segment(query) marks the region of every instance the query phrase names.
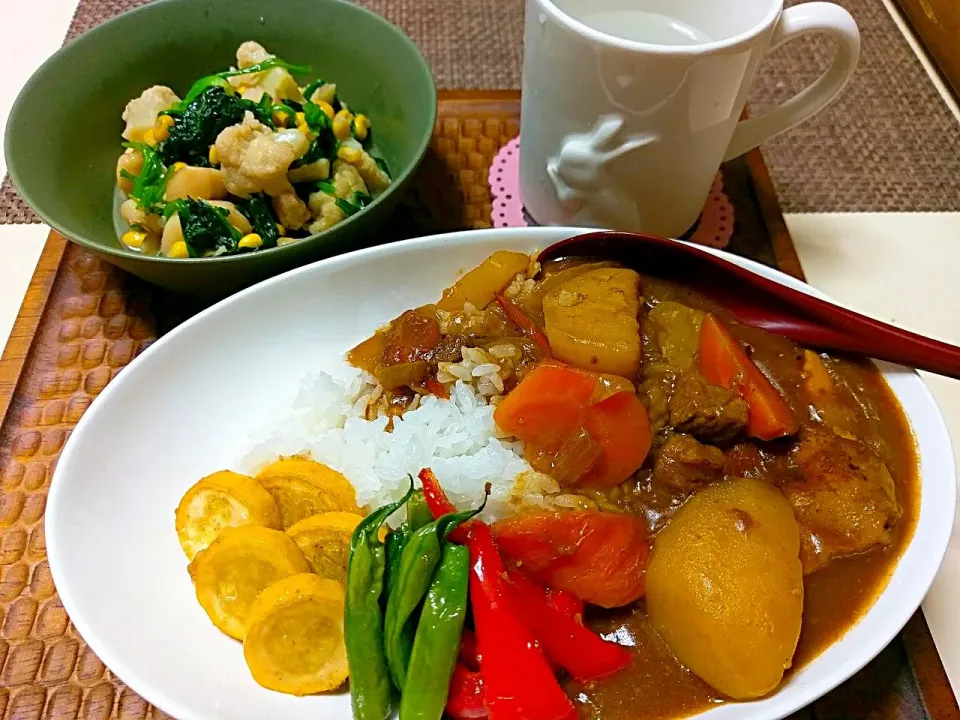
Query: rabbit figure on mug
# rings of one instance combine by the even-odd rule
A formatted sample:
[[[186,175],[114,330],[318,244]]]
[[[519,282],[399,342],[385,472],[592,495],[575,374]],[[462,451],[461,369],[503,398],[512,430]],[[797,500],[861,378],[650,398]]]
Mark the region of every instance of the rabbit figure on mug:
[[[611,173],[609,167],[615,159],[658,140],[656,135],[620,137],[625,122],[620,115],[602,115],[588,133],[571,133],[564,138],[558,153],[547,161],[547,172],[554,185],[557,196],[572,224],[585,226],[602,227],[628,231],[640,231],[641,217],[635,201],[620,185],[620,179]]]

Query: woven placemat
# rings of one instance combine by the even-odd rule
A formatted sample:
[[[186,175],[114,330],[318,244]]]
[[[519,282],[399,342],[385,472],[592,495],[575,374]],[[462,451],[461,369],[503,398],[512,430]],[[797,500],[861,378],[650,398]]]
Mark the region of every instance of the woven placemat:
[[[784,212],[960,211],[960,128],[880,0],[839,0],[855,17],[862,31],[863,47],[859,70],[841,98],[813,120],[763,146]],[[524,0],[359,0],[361,4],[393,21],[419,45],[432,67],[439,88],[512,89],[520,86]],[[791,43],[767,59],[752,95],[754,113],[795,93],[811,81],[827,64],[833,52],[828,40],[811,36]],[[126,9],[142,4],[145,0],[81,0],[68,34],[69,39]],[[0,190],[0,223],[37,222],[6,182]]]

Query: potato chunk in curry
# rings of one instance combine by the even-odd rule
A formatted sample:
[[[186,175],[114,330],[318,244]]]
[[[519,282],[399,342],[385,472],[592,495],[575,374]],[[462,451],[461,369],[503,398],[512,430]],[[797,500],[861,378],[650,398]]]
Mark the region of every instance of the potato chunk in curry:
[[[640,302],[640,277],[634,270],[619,268],[600,268],[577,276],[547,294],[543,302],[546,335],[556,358],[581,368],[601,373],[609,373],[628,378],[636,378],[640,364],[640,337],[638,317]]]
[[[799,553],[799,529],[789,504],[775,487],[758,479],[738,479],[709,486],[697,493],[683,506],[656,539],[647,572],[647,610],[651,622],[666,641],[679,661],[717,690],[734,699],[758,698],[775,689],[792,662],[800,631],[803,606],[803,584]]]

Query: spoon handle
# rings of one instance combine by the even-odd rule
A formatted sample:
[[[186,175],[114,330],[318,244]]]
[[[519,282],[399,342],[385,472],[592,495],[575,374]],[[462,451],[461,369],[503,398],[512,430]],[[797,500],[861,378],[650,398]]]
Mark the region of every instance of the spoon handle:
[[[735,313],[740,321],[787,337],[801,345],[819,349],[860,354],[874,358],[954,378],[960,379],[960,348],[917,335],[892,326],[881,338],[874,337],[872,329],[864,334],[849,332],[800,318],[779,317],[775,318],[753,317],[747,312]]]
[[[874,319],[780,283],[698,247],[686,243],[648,235],[609,231],[596,231],[568,238],[545,249],[540,256],[541,261],[560,257],[587,256],[619,260],[643,272],[679,281],[715,299],[746,324],[760,327],[787,337],[802,345],[841,352],[852,352],[946,376],[960,379],[960,347],[941,342]]]

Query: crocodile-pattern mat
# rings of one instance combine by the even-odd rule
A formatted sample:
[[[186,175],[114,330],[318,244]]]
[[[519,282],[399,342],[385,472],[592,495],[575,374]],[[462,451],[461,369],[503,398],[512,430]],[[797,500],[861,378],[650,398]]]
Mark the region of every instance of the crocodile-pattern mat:
[[[119,681],[90,650],[71,625],[54,589],[46,556],[43,520],[46,496],[57,459],[73,427],[108,382],[156,338],[199,309],[196,304],[146,286],[72,244],[66,244],[49,295],[38,300],[42,308],[32,341],[23,340],[24,365],[0,430],[0,719],[5,720],[131,720],[166,718]],[[456,94],[442,98],[433,146],[409,199],[396,218],[402,235],[490,225],[491,199],[487,180],[490,163],[499,148],[518,134],[518,94]],[[926,719],[902,645],[898,639],[862,674],[817,704],[825,709],[819,716],[808,710],[797,717],[865,718],[869,717]],[[731,250],[786,268],[792,257],[775,243],[777,211],[769,209],[772,192],[763,183],[762,164],[756,155],[723,168],[725,188],[734,204],[737,222]],[[895,707],[898,715],[875,714],[876,707]],[[54,236],[47,250],[61,252],[62,240]]]

